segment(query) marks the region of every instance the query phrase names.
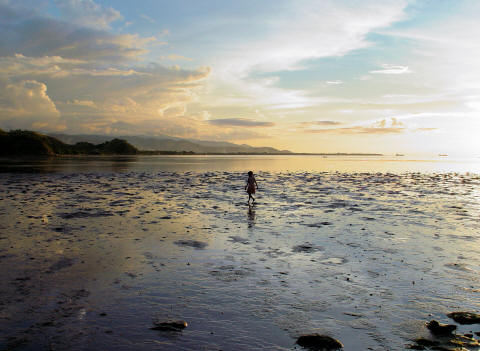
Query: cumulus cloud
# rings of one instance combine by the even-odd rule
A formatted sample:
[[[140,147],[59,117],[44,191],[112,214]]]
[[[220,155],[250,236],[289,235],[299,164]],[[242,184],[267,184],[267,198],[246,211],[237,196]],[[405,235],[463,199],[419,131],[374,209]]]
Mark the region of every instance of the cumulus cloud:
[[[28,128],[52,126],[52,122],[57,122],[57,119],[60,115],[54,103],[47,94],[47,86],[40,82],[33,80],[22,81],[0,85],[0,123],[9,129],[18,128]]]
[[[99,5],[92,0],[77,0],[53,1],[60,13],[61,20],[22,6],[22,2],[0,0],[0,28],[2,32],[0,39],[0,127],[7,129],[18,128],[33,128],[45,130],[64,128],[71,132],[113,132],[122,126],[140,122],[152,127],[155,121],[169,121],[170,130],[185,134],[193,133],[190,129],[193,124],[185,124],[179,120],[186,117],[187,112],[186,105],[197,98],[196,91],[211,71],[208,67],[184,69],[176,65],[169,67],[153,63],[149,64],[140,62],[141,55],[147,52],[150,44],[159,42],[153,37],[142,37],[136,34],[115,34],[108,31],[111,23],[123,18],[118,11]],[[149,131],[148,127],[139,129]]]
[[[383,64],[381,65],[382,69],[380,70],[376,70],[370,71],[370,73],[375,74],[402,74],[411,73],[411,71],[408,66],[395,65],[389,64]]]
[[[248,127],[267,127],[274,126],[274,122],[257,121],[249,119],[239,118],[227,118],[225,119],[213,119],[208,121],[210,124],[218,126],[227,126]]]
[[[111,22],[123,19],[123,16],[116,10],[110,7],[109,8],[105,8],[91,0],[55,0],[55,3],[61,11],[63,17],[69,22],[88,27],[104,29],[109,27]]]

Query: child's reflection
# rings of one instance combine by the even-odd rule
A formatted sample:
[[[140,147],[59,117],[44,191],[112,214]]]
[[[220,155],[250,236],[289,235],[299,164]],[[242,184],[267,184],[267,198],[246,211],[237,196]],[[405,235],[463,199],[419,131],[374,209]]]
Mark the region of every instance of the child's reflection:
[[[249,203],[248,210],[248,215],[247,213],[248,219],[248,228],[250,228],[254,227],[255,223],[255,217],[256,217],[254,205],[252,204],[251,206]]]

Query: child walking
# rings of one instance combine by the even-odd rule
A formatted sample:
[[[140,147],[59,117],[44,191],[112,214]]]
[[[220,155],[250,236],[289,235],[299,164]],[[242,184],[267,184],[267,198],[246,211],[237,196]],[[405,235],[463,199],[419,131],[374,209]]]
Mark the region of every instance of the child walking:
[[[258,189],[258,185],[256,181],[252,171],[249,171],[248,174],[247,185],[246,183],[245,189],[247,192],[249,196],[248,203],[250,203],[250,199],[253,199],[252,203],[255,202],[255,198],[251,195],[254,194],[255,194],[256,189]]]

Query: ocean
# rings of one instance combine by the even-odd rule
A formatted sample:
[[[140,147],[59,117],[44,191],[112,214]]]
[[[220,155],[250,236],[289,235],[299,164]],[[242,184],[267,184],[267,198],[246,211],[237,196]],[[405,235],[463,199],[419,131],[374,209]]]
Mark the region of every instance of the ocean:
[[[89,156],[61,157],[38,159],[22,159],[18,160],[0,159],[0,172],[16,172],[20,171],[35,172],[124,172],[132,171],[141,172],[176,171],[180,172],[191,171],[199,172],[218,171],[237,171],[244,172],[249,169],[263,171],[279,172],[292,171],[325,172],[357,172],[370,173],[374,172],[391,173],[419,172],[426,173],[446,173],[450,172],[461,173],[480,173],[480,157],[448,157],[436,156],[432,157],[384,156],[368,156],[274,155],[183,155],[181,156]]]

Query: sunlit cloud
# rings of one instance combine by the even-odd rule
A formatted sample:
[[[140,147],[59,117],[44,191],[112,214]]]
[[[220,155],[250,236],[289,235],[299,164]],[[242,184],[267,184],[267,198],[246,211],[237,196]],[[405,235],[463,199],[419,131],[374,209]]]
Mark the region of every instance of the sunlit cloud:
[[[193,61],[193,59],[191,58],[176,54],[171,54],[166,57],[167,58],[170,60],[174,61],[178,60]]]
[[[343,124],[341,122],[328,120],[321,120],[319,121],[313,121],[305,122],[301,122],[302,125],[311,125],[331,126]]]
[[[249,119],[241,118],[228,118],[224,119],[213,119],[208,121],[208,123],[218,126],[228,126],[249,127],[267,127],[274,126],[274,123],[272,122],[257,121]]]
[[[384,118],[373,122],[367,125],[355,125],[346,127],[324,128],[309,128],[304,130],[305,133],[332,134],[375,134],[380,135],[397,134],[401,134],[409,132],[425,132],[434,130],[437,128],[418,127],[412,128],[407,126],[406,124],[397,118],[392,117],[390,118]]]
[[[381,64],[382,68],[383,69],[370,71],[370,73],[375,74],[402,74],[411,73],[411,71],[408,66],[395,65],[387,64]]]
[[[328,85],[339,85],[344,83],[340,80],[334,80],[332,81],[326,81],[325,83]]]
[[[2,125],[8,129],[25,128],[30,128],[33,126],[49,127],[56,130],[56,126],[60,114],[55,104],[48,94],[46,85],[40,82],[33,80],[24,80],[17,82],[12,82],[4,85],[0,85],[0,121],[2,121]]]

